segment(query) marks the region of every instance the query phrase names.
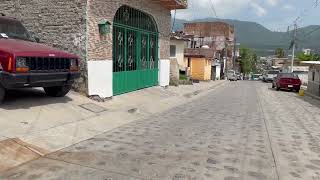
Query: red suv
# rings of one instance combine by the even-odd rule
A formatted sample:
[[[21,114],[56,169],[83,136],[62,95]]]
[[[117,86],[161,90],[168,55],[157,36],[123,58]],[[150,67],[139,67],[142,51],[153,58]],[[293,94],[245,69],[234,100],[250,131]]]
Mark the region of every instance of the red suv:
[[[79,58],[75,55],[52,48],[39,43],[38,38],[33,38],[22,24],[22,23],[15,19],[0,15],[0,102],[2,102],[6,91],[12,89],[28,87],[43,87],[47,95],[57,97],[65,96],[70,90],[74,80],[80,76],[79,69]]]
[[[298,76],[292,73],[279,73],[275,78],[272,85],[272,88],[276,88],[276,90],[285,89],[294,90],[298,92],[300,89],[302,83]]]

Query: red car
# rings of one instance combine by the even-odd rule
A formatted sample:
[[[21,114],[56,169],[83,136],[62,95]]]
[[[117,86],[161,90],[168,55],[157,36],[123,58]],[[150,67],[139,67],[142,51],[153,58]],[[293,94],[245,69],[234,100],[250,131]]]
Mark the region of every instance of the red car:
[[[7,90],[28,87],[43,87],[45,91],[49,96],[60,97],[66,95],[69,91],[73,82],[80,76],[79,67],[79,58],[75,55],[49,47],[39,43],[37,38],[32,38],[24,26],[17,19],[6,17],[2,15],[0,18],[0,103],[1,103]]]
[[[299,91],[302,83],[298,76],[292,73],[279,73],[275,78],[272,85],[272,88],[276,88],[276,90],[285,89]]]

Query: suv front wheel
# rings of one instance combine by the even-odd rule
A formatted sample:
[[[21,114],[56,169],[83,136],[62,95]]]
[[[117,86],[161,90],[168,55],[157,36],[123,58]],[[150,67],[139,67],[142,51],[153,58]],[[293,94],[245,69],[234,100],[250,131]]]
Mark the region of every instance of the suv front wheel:
[[[71,85],[67,85],[63,86],[59,86],[49,87],[44,87],[44,90],[48,96],[57,97],[64,97],[71,89]]]

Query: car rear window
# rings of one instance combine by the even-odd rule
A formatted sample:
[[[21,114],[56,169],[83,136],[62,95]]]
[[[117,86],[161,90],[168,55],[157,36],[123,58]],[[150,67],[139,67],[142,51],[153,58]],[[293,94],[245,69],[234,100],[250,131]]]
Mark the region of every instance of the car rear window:
[[[297,78],[297,75],[296,75],[292,73],[281,73],[283,74],[278,74],[278,76],[280,76],[282,78]]]
[[[268,74],[279,74],[279,71],[268,71],[267,75]]]

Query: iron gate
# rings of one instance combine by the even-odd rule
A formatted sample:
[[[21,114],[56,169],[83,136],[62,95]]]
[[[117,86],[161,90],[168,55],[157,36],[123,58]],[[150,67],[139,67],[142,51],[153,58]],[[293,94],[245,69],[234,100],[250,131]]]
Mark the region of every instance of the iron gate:
[[[127,6],[123,6],[117,11],[113,26],[113,94],[117,95],[153,86],[158,85],[158,34],[156,25],[152,17],[145,13]]]

